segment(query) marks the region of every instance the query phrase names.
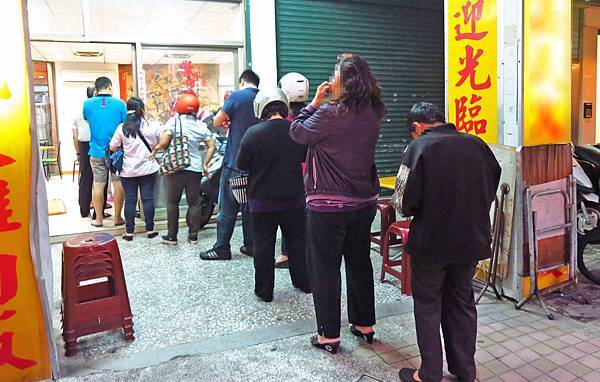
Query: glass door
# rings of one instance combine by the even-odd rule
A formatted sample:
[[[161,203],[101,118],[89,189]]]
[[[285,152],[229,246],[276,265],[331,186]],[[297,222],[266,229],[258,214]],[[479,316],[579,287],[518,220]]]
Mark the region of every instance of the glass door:
[[[145,101],[147,119],[156,123],[164,124],[174,113],[173,107],[178,95],[185,90],[192,90],[197,94],[205,116],[213,114],[222,106],[224,97],[227,91],[235,90],[237,85],[238,69],[238,55],[237,50],[232,50],[180,47],[142,46],[141,55],[138,59],[138,90],[140,97]],[[159,177],[156,184],[155,195],[155,221],[166,220],[166,191],[163,177]],[[180,216],[185,216],[187,208],[187,202],[183,196],[180,205]],[[208,211],[212,211],[213,201],[203,200],[201,205]]]

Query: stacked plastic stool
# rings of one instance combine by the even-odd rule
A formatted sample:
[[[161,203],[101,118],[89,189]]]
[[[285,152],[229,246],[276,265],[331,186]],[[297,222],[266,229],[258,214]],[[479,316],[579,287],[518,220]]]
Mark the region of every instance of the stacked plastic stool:
[[[125,341],[129,342],[135,340],[133,327],[132,314],[119,250],[116,240],[112,235],[105,233],[92,233],[77,236],[63,244],[62,269],[62,307],[63,337],[65,344],[66,356],[74,356],[77,352],[77,339],[83,336],[119,328],[123,329]]]

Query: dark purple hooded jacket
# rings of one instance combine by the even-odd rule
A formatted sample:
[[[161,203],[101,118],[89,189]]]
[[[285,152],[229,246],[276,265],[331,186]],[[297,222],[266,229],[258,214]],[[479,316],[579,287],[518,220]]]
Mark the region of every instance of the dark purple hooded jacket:
[[[310,105],[306,106],[291,124],[290,135],[295,142],[308,146],[304,183],[307,195],[321,194],[332,195],[338,195],[361,198],[373,197],[379,193],[380,189],[375,162],[375,149],[379,137],[380,119],[374,110],[367,109],[359,113],[339,110],[337,104],[324,104],[318,110]]]

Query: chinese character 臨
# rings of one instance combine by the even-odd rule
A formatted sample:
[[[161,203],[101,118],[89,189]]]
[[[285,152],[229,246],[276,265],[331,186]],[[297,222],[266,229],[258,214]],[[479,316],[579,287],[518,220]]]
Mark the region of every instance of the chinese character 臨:
[[[464,58],[459,58],[460,64],[465,66],[458,72],[462,78],[454,85],[457,87],[461,86],[469,78],[471,88],[474,90],[481,90],[489,88],[491,85],[491,79],[489,75],[485,81],[481,83],[476,83],[476,69],[479,64],[478,60],[483,53],[483,49],[477,49],[477,53],[474,54],[474,49],[470,46],[465,46],[465,52],[466,54]]]
[[[9,301],[16,296],[18,286],[16,265],[17,257],[12,255],[0,254],[0,305],[4,305]],[[14,310],[5,310],[0,315],[0,321],[5,320],[15,315],[16,311]]]
[[[21,370],[23,370],[34,366],[37,362],[30,360],[17,357],[13,353],[13,337],[14,333],[10,332],[6,332],[0,335],[0,366],[7,364]]]
[[[471,3],[471,1],[467,1],[462,7],[463,25],[467,26],[470,22],[470,32],[461,32],[461,25],[459,24],[455,25],[456,34],[455,38],[457,41],[465,39],[476,40],[480,40],[486,36],[488,32],[477,32],[476,23],[481,19],[483,11],[484,0],[477,0],[475,3]],[[458,12],[454,14],[454,18],[458,18],[462,15]]]
[[[477,105],[478,102],[482,100],[482,97],[474,94],[472,94],[470,100],[465,96],[455,99],[456,123],[457,130],[469,133],[474,132],[476,135],[485,134],[487,126],[487,120],[483,119],[477,119],[482,109],[481,105]]]

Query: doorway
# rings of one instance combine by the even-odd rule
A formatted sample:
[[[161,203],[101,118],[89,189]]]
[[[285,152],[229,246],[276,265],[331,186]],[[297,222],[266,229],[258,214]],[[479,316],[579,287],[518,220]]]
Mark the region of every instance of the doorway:
[[[58,237],[92,231],[89,219],[82,218],[78,202],[79,163],[77,153],[79,149],[74,133],[74,126],[82,117],[83,104],[87,97],[87,86],[93,86],[96,79],[101,76],[109,77],[113,84],[113,96],[125,100],[135,94],[133,67],[135,48],[134,44],[31,41],[32,58],[40,69],[40,77],[44,77],[41,68],[47,68],[47,84],[40,84],[36,90],[36,120],[47,122],[38,126],[41,131],[40,152],[46,176],[50,218],[50,237]]]

